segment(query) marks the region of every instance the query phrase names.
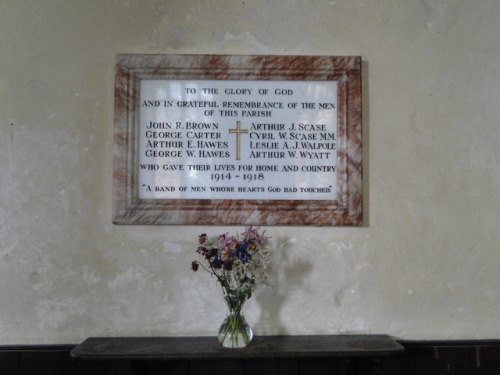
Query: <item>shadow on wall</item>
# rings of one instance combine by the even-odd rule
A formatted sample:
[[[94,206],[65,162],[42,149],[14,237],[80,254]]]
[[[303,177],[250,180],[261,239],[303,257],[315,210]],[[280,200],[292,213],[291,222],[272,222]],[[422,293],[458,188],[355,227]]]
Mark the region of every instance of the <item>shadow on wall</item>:
[[[260,288],[255,295],[255,300],[261,311],[261,314],[258,320],[254,325],[264,334],[289,334],[281,319],[282,315],[282,310],[291,291],[295,291],[303,287],[308,274],[312,271],[312,266],[311,262],[304,259],[292,259],[290,249],[290,241],[287,239],[278,239],[276,249],[272,249],[271,253],[272,255],[269,271],[269,280],[271,285],[267,288]]]

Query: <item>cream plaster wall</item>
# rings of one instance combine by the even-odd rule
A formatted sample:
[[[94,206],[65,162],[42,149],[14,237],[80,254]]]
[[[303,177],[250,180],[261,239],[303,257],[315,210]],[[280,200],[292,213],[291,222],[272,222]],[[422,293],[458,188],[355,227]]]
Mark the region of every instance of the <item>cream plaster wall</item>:
[[[258,334],[355,333],[387,333],[403,339],[467,339],[500,337],[500,100],[500,2],[496,0],[407,0],[269,1],[69,0],[1,0],[0,13],[0,344],[29,343],[76,343],[89,336],[118,335],[213,335],[225,314],[218,288],[204,273],[193,274],[189,269],[197,234],[205,230],[212,234],[239,228],[180,226],[112,226],[111,221],[111,190],[114,57],[118,53],[318,54],[333,55],[359,55],[363,56],[366,226],[357,228],[269,227],[274,253],[273,289],[262,288],[246,307],[246,315]]]

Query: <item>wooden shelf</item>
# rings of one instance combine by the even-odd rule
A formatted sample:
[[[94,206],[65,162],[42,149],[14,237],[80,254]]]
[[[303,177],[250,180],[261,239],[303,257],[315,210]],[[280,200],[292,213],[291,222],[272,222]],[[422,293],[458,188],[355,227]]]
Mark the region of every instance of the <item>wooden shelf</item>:
[[[381,357],[403,353],[404,347],[388,335],[305,335],[303,336],[256,336],[248,347],[240,349],[225,349],[220,345],[215,337],[125,337],[89,338],[72,350],[71,354],[73,358],[91,360],[179,360],[216,359],[254,359],[277,358],[320,358],[361,357]]]

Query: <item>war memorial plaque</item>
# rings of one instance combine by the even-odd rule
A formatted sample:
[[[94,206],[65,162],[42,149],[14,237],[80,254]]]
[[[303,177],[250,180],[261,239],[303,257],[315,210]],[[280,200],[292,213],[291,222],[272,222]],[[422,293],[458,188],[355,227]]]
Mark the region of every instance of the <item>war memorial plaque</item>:
[[[113,222],[118,224],[309,225],[362,225],[361,132],[361,57],[295,56],[162,55],[118,55],[116,64],[113,211]]]

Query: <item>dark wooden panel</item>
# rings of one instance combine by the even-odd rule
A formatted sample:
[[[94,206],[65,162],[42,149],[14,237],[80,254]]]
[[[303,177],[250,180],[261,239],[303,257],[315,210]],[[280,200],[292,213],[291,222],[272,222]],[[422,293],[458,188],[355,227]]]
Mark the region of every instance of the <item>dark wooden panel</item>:
[[[0,374],[5,375],[19,375],[19,369],[20,353],[15,351],[0,351]]]
[[[114,375],[114,366],[112,363],[99,361],[76,361],[76,375]]]
[[[133,369],[132,363],[129,361],[117,361],[115,362],[114,363],[114,370],[115,375],[134,375],[135,373]]]
[[[207,375],[211,374],[218,375],[244,375],[245,373],[244,360],[196,360],[190,362],[190,375]]]
[[[391,357],[378,358],[372,359],[372,365],[369,371],[365,372],[366,375],[403,375],[410,374],[410,362],[408,352],[400,355]]]
[[[472,375],[496,375],[500,374],[500,346],[475,346],[467,349],[467,374]]]
[[[411,375],[435,375],[439,374],[456,375],[466,375],[466,348],[462,347],[425,347],[421,348],[413,348],[409,350],[410,360],[410,371]]]
[[[245,364],[245,375],[300,375],[300,364],[299,360],[283,359],[265,359],[261,360],[247,360]]]
[[[131,364],[133,371],[132,373],[138,375],[189,375],[189,361],[132,361]]]
[[[404,354],[398,357],[370,359],[363,358],[341,359],[313,359],[301,360],[300,370],[301,375],[333,375],[337,374],[348,375],[410,375],[409,366],[407,358]]]
[[[69,350],[58,351],[42,350],[40,351],[24,351],[20,352],[20,368],[19,375],[75,375],[75,364],[71,359]]]
[[[128,375],[132,373],[127,370],[126,372],[117,372],[116,369],[120,367],[125,367],[125,365],[121,365],[115,361],[112,362],[108,361],[75,361],[76,365],[76,375]]]
[[[469,342],[416,342],[405,344],[406,352],[390,356],[338,358],[316,357],[283,358],[217,359],[170,360],[161,361],[155,360],[130,361],[121,359],[107,360],[88,360],[70,359],[69,352],[75,346],[38,346],[0,347],[0,375],[62,374],[73,375],[194,375],[202,374],[231,375],[247,374],[270,375],[276,374],[349,375],[434,375],[438,374],[492,375],[500,375],[500,342],[492,341],[473,341]]]
[[[300,375],[333,375],[338,374],[349,375],[353,375],[357,374],[355,368],[351,359],[304,359],[300,361]]]

